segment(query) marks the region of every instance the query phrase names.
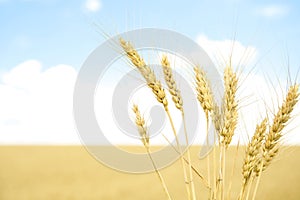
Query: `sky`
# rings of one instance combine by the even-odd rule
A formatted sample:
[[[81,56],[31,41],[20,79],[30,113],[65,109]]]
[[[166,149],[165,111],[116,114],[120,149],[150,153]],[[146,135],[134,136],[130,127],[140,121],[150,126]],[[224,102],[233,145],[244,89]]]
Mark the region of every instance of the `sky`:
[[[238,64],[246,49],[251,57],[244,64],[255,71],[253,79],[249,78],[247,87],[256,83],[265,83],[271,79],[276,83],[277,79],[285,82],[288,76],[286,72],[290,69],[292,78],[296,78],[296,73],[300,66],[299,50],[300,46],[300,1],[274,1],[226,0],[214,1],[204,0],[194,1],[190,0],[184,1],[169,0],[163,1],[144,1],[84,0],[64,1],[54,0],[0,0],[0,128],[0,144],[81,144],[74,124],[72,106],[72,97],[74,85],[79,70],[90,53],[106,39],[104,34],[112,36],[130,30],[147,27],[169,29],[184,34],[202,46],[212,58],[219,60],[220,56],[229,56],[233,39],[235,46],[234,64]],[[294,136],[291,143],[300,143],[300,136]],[[263,89],[265,86],[257,85]],[[252,87],[251,91],[257,90]]]

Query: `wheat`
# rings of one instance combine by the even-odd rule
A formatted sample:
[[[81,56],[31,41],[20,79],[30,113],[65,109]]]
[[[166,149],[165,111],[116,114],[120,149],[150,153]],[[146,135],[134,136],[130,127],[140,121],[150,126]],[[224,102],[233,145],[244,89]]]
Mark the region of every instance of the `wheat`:
[[[298,101],[299,93],[299,86],[300,85],[296,84],[289,87],[286,97],[284,101],[278,111],[274,117],[273,124],[269,128],[268,134],[266,135],[265,142],[262,147],[262,155],[257,164],[254,170],[258,179],[255,186],[252,199],[255,199],[262,172],[269,166],[271,162],[278,153],[280,145],[280,140],[283,136],[282,131],[285,127],[287,123],[291,118],[291,114],[295,107]]]
[[[138,129],[142,142],[147,149],[149,146],[149,135],[147,134],[147,130],[145,125],[145,121],[143,117],[141,116],[138,106],[134,104],[132,109],[136,116],[135,120],[136,126],[137,124]]]
[[[198,67],[194,67],[195,78],[197,98],[202,108],[206,115],[207,124],[206,129],[206,133],[208,133],[209,121],[209,116],[211,118],[219,139],[220,151],[219,168],[216,170],[216,160],[214,151],[213,179],[212,186],[210,184],[210,161],[208,155],[207,162],[208,178],[205,184],[210,190],[209,199],[225,199],[225,188],[226,154],[228,146],[231,144],[238,122],[238,103],[237,99],[238,79],[237,75],[231,66],[227,66],[224,71],[224,88],[225,88],[222,105],[216,105],[209,81],[204,70]],[[269,125],[267,117],[257,125],[254,134],[246,148],[244,161],[242,167],[242,188],[240,194],[239,199],[243,199],[246,191],[247,193],[246,199],[248,199],[252,191],[251,187],[256,177],[257,179],[252,198],[255,198],[261,175],[264,170],[269,166],[271,162],[278,153],[280,145],[280,140],[283,135],[283,130],[291,118],[291,114],[295,107],[298,101],[299,94],[298,90],[299,86],[296,84],[289,87],[286,97],[274,117],[273,123]],[[175,151],[179,153],[181,161],[185,183],[189,199],[196,199],[192,171],[198,172],[192,165],[189,150],[187,148],[187,159],[184,158],[180,143],[176,133],[175,126],[168,108],[168,103],[165,91],[161,83],[156,77],[153,70],[149,67],[133,46],[128,42],[120,38],[120,43],[127,56],[131,62],[137,69],[145,80],[148,86],[152,91],[159,103],[163,105],[169,119],[172,130],[176,139],[177,149],[174,147]],[[186,144],[189,145],[184,116],[183,101],[180,90],[177,86],[170,63],[167,56],[163,55],[161,59],[161,64],[163,69],[164,77],[168,90],[177,109],[181,111],[185,130]],[[138,105],[133,105],[132,109],[135,114],[135,122],[142,142],[145,147],[157,174],[169,199],[171,199],[164,181],[151,156],[149,137],[145,121],[139,110]],[[189,166],[189,178],[187,175],[185,161]],[[217,170],[219,170],[219,178],[216,177]],[[199,177],[206,181],[200,173]]]
[[[187,147],[189,144],[188,136],[186,126],[184,112],[183,107],[183,103],[180,91],[176,84],[170,64],[167,56],[163,55],[161,60],[161,64],[163,68],[164,77],[166,82],[173,101],[176,107],[176,108],[180,110],[182,114],[182,118],[184,123],[184,130],[186,142]],[[189,149],[187,149],[188,162],[189,168],[189,174],[190,178],[189,178],[191,194],[191,199],[196,199],[195,187],[194,186],[192,170],[191,158]]]
[[[180,145],[173,120],[168,108],[168,103],[164,89],[162,86],[160,81],[156,79],[156,77],[152,69],[148,66],[146,64],[139,54],[138,53],[129,42],[127,42],[121,38],[120,39],[120,43],[127,56],[131,61],[133,65],[137,67],[141,74],[144,78],[145,79],[148,86],[152,91],[159,103],[163,104],[165,110],[169,119],[176,142],[178,148],[181,155],[180,156],[182,166],[183,170],[184,178],[186,185],[187,193],[190,200],[191,196],[191,195],[189,187],[190,182],[187,177],[186,169],[183,157],[183,152]]]
[[[282,136],[282,131],[291,117],[291,113],[294,109],[296,104],[298,101],[299,92],[298,91],[299,85],[292,85],[294,86],[290,86],[288,92],[284,101],[274,118],[272,126],[269,128],[269,132],[266,138],[266,140],[263,146],[263,167],[262,171],[264,171],[265,170],[267,166],[269,166],[271,162],[277,154],[279,150],[279,142]]]
[[[262,143],[265,136],[267,125],[267,119],[264,119],[260,124],[256,126],[256,129],[251,141],[248,145],[246,149],[244,163],[242,169],[243,181],[243,185],[245,185],[247,184],[255,166],[257,166],[259,164],[258,162],[261,152]]]
[[[197,98],[203,110],[206,113],[207,117],[210,112],[210,117],[212,118],[213,124],[217,133],[219,133],[221,128],[221,117],[219,109],[219,107],[215,101],[214,98],[211,88],[210,84],[203,69],[196,67],[194,67],[195,76],[196,80],[196,86]]]
[[[224,83],[225,89],[223,103],[222,123],[221,121],[222,127],[220,131],[221,140],[221,143],[227,148],[230,143],[231,143],[232,137],[236,128],[237,124],[238,117],[238,113],[236,97],[237,87],[238,81],[236,73],[232,71],[234,70],[229,66],[225,68],[224,75]]]
[[[261,123],[256,126],[256,129],[254,134],[249,144],[248,144],[246,149],[244,162],[242,168],[242,177],[243,175],[242,187],[240,197],[239,199],[243,199],[245,191],[246,188],[257,165],[259,165],[259,161],[261,158],[261,154],[263,139],[264,139],[267,128],[267,119],[264,119]],[[251,188],[251,182],[250,184],[250,188]],[[250,189],[249,190],[248,192],[250,192]]]
[[[211,112],[213,110],[213,106],[214,106],[212,93],[210,87],[210,85],[206,77],[205,72],[201,69],[197,67],[194,67],[195,74],[196,80],[196,84],[197,98],[201,105],[203,109],[206,114]]]
[[[157,79],[152,69],[148,66],[146,64],[143,59],[142,59],[138,53],[129,42],[127,42],[121,38],[120,39],[120,43],[127,56],[131,61],[134,66],[136,66],[139,71],[146,81],[147,84],[151,89],[156,98],[159,103],[163,104],[165,110],[168,110],[168,103],[165,92],[162,86],[160,81],[158,80]]]
[[[132,108],[132,109],[135,114],[135,122],[138,129],[139,133],[141,137],[141,140],[143,144],[146,149],[148,155],[154,168],[157,175],[162,185],[164,191],[168,199],[171,200],[171,197],[168,190],[164,180],[161,174],[157,168],[155,163],[151,155],[151,153],[149,143],[149,136],[147,133],[147,129],[145,123],[145,121],[140,112],[138,106],[134,104]]]
[[[172,97],[172,99],[175,104],[176,108],[182,111],[183,111],[183,103],[180,91],[178,88],[174,79],[172,70],[170,66],[170,64],[166,55],[163,55],[161,61],[161,62],[163,69],[164,77],[166,82],[169,89],[169,91]]]

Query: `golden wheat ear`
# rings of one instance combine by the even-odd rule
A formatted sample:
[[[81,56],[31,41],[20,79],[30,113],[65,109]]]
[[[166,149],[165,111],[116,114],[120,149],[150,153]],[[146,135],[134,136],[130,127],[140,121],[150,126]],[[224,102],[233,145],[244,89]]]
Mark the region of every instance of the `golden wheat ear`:
[[[199,102],[205,113],[210,113],[213,109],[214,104],[211,88],[205,73],[202,68],[194,67],[195,76],[196,80],[196,86],[197,98]]]
[[[291,114],[294,109],[296,104],[297,104],[299,95],[299,85],[296,84],[289,87],[289,89],[285,99],[283,103],[276,114],[274,118],[273,123],[269,128],[269,132],[266,137],[266,140],[263,146],[263,166],[262,171],[263,171],[269,166],[271,162],[277,154],[279,150],[279,146],[280,146],[279,142],[282,136],[282,130],[284,129],[288,122],[291,118]]]
[[[177,109],[183,111],[183,103],[181,93],[179,89],[176,84],[173,74],[172,69],[170,66],[170,63],[166,55],[163,55],[161,60],[161,64],[163,68],[164,77],[166,82],[173,101]]]
[[[146,64],[143,59],[129,42],[126,42],[124,39],[120,38],[120,43],[127,56],[131,61],[134,66],[138,69],[140,73],[144,78],[145,79],[148,86],[152,91],[156,98],[159,103],[163,104],[165,110],[168,110],[168,103],[164,89],[161,84],[161,83],[156,77],[152,69],[147,65]]]
[[[233,70],[231,66],[227,66],[225,69],[224,74],[224,83],[225,89],[222,108],[223,108],[222,117],[223,118],[222,123],[222,127],[220,131],[221,141],[222,139],[221,143],[227,148],[230,143],[231,143],[233,135],[237,125],[238,117],[238,104],[236,98],[237,89],[238,81],[237,75]]]
[[[248,144],[246,149],[244,163],[242,169],[243,181],[243,185],[247,184],[252,174],[253,170],[259,163],[258,164],[261,155],[261,151],[264,137],[265,137],[266,132],[267,128],[267,119],[264,119],[261,123],[256,126],[256,129],[254,134],[249,144]]]
[[[253,173],[255,173],[255,169],[258,164],[259,166],[260,159],[261,159],[263,140],[264,140],[267,129],[268,122],[265,118],[261,123],[256,126],[255,132],[246,148],[244,162],[242,168],[242,175],[243,177],[242,182],[242,186],[239,199],[243,199],[244,197],[245,192],[248,185],[249,183],[250,190],[249,188],[247,197],[248,196],[251,189],[251,188]]]
[[[145,121],[141,114],[137,105],[135,104],[134,104],[132,109],[135,114],[136,118],[135,117],[135,122],[138,129],[139,135],[140,133],[141,140],[144,146],[147,148],[149,147],[149,136],[147,132],[147,127],[146,129]]]
[[[265,137],[265,141],[262,147],[262,154],[257,164],[254,169],[257,177],[258,177],[256,183],[255,188],[253,194],[253,200],[256,196],[256,195],[261,177],[262,172],[265,171],[277,154],[278,154],[280,146],[280,140],[283,135],[282,131],[286,126],[288,122],[291,118],[291,114],[295,107],[298,101],[299,93],[299,86],[300,85],[296,84],[289,87],[287,94],[282,104],[277,112],[274,117],[272,125],[268,127],[269,129],[267,134]]]
[[[148,155],[156,173],[159,179],[165,193],[168,200],[170,200],[172,199],[169,192],[163,177],[159,170],[158,169],[151,154],[149,142],[149,135],[148,135],[146,126],[145,121],[139,110],[138,106],[135,103],[132,108],[132,110],[135,114],[135,122],[138,129],[139,133],[141,137],[141,140],[143,144],[146,149]]]

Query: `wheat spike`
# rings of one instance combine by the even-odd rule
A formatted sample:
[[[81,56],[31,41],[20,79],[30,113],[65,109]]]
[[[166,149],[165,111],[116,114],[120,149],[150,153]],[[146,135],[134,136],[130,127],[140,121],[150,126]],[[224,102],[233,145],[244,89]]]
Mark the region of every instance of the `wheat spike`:
[[[242,169],[243,181],[243,186],[244,188],[247,184],[252,174],[254,168],[259,164],[258,161],[260,158],[261,154],[261,150],[263,139],[264,139],[267,128],[267,119],[264,119],[261,123],[256,126],[256,129],[251,141],[248,145],[246,149],[245,157],[244,162]]]
[[[282,136],[282,131],[291,117],[291,114],[295,107],[298,101],[299,93],[298,88],[299,90],[299,85],[294,85],[290,86],[287,94],[285,99],[283,103],[276,114],[274,118],[273,123],[269,128],[269,131],[267,136],[266,137],[265,142],[263,146],[263,155],[262,159],[263,165],[262,171],[263,171],[269,166],[271,162],[277,154],[279,150],[279,142]],[[258,168],[256,171],[258,176],[260,171]]]
[[[135,117],[135,122],[137,126],[139,133],[141,137],[141,140],[145,147],[148,148],[149,146],[149,135],[147,133],[147,129],[145,125],[145,121],[143,117],[142,117],[138,107],[136,104],[134,104],[132,109],[135,114],[136,118]]]
[[[172,99],[175,104],[176,108],[182,111],[183,109],[183,103],[180,91],[177,86],[173,76],[172,67],[171,69],[169,61],[166,55],[163,55],[161,61],[162,66],[165,80],[169,89],[169,91],[172,97]]]
[[[232,67],[229,66],[225,68],[224,75],[224,82],[225,90],[223,102],[223,111],[222,115],[223,119],[221,123],[222,123],[222,127],[220,131],[220,135],[222,138],[222,144],[227,148],[230,143],[231,143],[232,137],[237,126],[238,114],[236,96],[238,80],[235,71],[234,73]]]
[[[157,175],[160,181],[168,200],[170,200],[172,199],[169,192],[163,177],[160,172],[159,170],[158,170],[153,158],[152,159],[149,143],[149,136],[147,133],[147,131],[144,118],[142,116],[137,105],[135,103],[132,108],[132,109],[135,114],[135,122],[138,129],[139,133],[141,137],[141,140],[146,149],[148,155],[154,168]]]
[[[168,103],[165,92],[162,86],[160,81],[156,79],[156,77],[152,69],[148,66],[146,64],[143,59],[142,59],[138,53],[129,42],[127,42],[121,38],[120,39],[120,43],[127,56],[131,61],[134,66],[136,66],[139,71],[146,81],[148,86],[152,89],[153,94],[155,95],[158,102],[163,104],[165,110],[168,110]]]
[[[196,86],[197,98],[202,108],[206,114],[210,113],[214,125],[217,132],[218,133],[219,133],[221,126],[220,112],[217,103],[215,102],[213,94],[211,90],[210,84],[203,69],[194,66],[194,70],[196,79]]]
[[[201,69],[197,67],[194,67],[194,69],[196,80],[196,84],[197,98],[201,105],[205,113],[209,113],[213,110],[213,106],[214,106],[212,93],[210,87],[210,85],[206,77],[206,76],[205,72]]]

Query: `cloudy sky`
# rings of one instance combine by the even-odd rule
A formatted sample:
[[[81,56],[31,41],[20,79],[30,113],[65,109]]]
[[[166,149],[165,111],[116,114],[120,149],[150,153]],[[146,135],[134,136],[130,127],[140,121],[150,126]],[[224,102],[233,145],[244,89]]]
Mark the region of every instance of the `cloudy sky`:
[[[195,41],[206,50],[209,55],[217,62],[223,57],[228,57],[234,43],[233,65],[238,64],[242,60],[244,66],[254,70],[254,75],[246,79],[244,89],[248,88],[250,92],[243,95],[250,95],[260,87],[264,95],[270,90],[270,81],[275,89],[284,84],[288,77],[287,68],[291,71],[292,78],[296,78],[296,73],[300,66],[299,52],[300,48],[300,28],[299,24],[300,14],[300,3],[296,1],[268,1],[232,0],[210,1],[206,0],[194,1],[176,1],[172,0],[160,1],[142,1],[80,0],[70,1],[48,0],[0,0],[0,96],[0,144],[81,144],[75,127],[72,112],[72,97],[74,84],[80,67],[91,52],[106,39],[102,34],[113,35],[134,29],[148,27],[170,29],[183,34]],[[286,140],[290,143],[300,143],[300,137],[294,134]],[[253,105],[247,106],[250,101],[243,104],[245,110],[251,110]],[[274,101],[268,101],[274,103],[270,107],[276,107]],[[102,116],[111,114],[101,112]]]

